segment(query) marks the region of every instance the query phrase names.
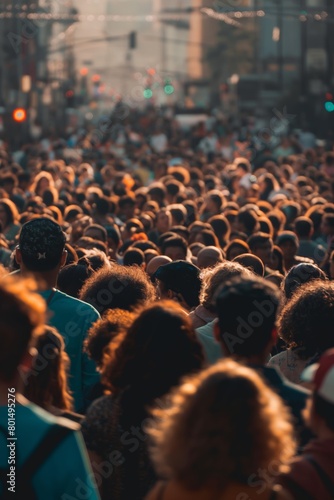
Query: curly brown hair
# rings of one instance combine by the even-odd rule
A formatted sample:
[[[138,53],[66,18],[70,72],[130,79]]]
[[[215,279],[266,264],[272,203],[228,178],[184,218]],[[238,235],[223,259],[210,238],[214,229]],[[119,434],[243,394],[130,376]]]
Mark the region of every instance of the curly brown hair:
[[[102,318],[95,322],[90,329],[87,337],[84,343],[85,349],[89,356],[96,362],[100,368],[103,364],[104,351],[106,350],[111,342],[115,341],[118,336],[130,327],[135,317],[135,314],[121,309],[116,309],[107,311]]]
[[[334,324],[334,281],[314,280],[299,287],[285,305],[278,319],[278,330],[279,336],[285,340],[289,347],[293,348],[297,347],[302,348],[296,351],[301,359],[307,359],[326,350],[334,346],[333,324]]]
[[[202,348],[197,338],[188,315],[183,311],[179,305],[171,301],[162,301],[144,308],[139,314],[125,334],[118,346],[111,355],[103,370],[103,382],[115,394],[128,390],[134,394],[142,401],[150,401],[168,392],[171,387],[175,386],[184,375],[198,371],[202,367],[204,360]]]
[[[286,464],[296,451],[290,414],[279,397],[269,388],[255,371],[230,360],[225,360],[196,375],[185,379],[182,385],[170,394],[165,407],[153,410],[154,419],[148,431],[152,439],[151,454],[157,470],[162,477],[176,480],[189,489],[200,489],[208,486],[221,491],[231,482],[248,484],[249,477],[261,468],[266,469],[274,462],[280,472],[287,468]]]
[[[216,312],[216,306],[217,292],[221,286],[232,278],[241,276],[248,277],[253,276],[253,273],[248,269],[236,262],[225,261],[224,262],[204,271],[202,275],[202,286],[200,296],[201,305],[212,312]]]
[[[85,283],[80,292],[80,299],[91,304],[99,311],[101,315],[110,309],[121,309],[131,311],[152,302],[156,297],[155,289],[146,273],[141,268],[134,266],[127,267],[115,264],[110,267],[104,266],[91,276]]]

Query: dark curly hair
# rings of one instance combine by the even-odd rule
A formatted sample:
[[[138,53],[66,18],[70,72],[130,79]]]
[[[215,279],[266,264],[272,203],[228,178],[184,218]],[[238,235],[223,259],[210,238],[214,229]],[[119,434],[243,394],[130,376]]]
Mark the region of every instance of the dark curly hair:
[[[104,266],[91,276],[86,282],[80,292],[80,299],[93,305],[99,311],[101,315],[110,309],[121,309],[131,311],[137,308],[153,301],[156,296],[155,290],[147,275],[141,268],[133,266],[126,267],[115,264],[111,267]]]
[[[303,349],[297,351],[301,359],[306,359],[321,353],[326,350],[334,346],[334,336],[333,332],[334,316],[334,283],[330,281],[313,280],[297,289],[282,310],[278,320],[278,331],[280,335],[290,347],[299,347]]]
[[[176,386],[184,375],[196,372],[201,369],[204,359],[202,348],[196,337],[196,335],[189,318],[179,305],[171,301],[161,301],[143,309],[134,321],[121,340],[117,348],[111,353],[110,357],[103,370],[103,380],[106,386],[110,388],[113,394],[118,394],[125,391],[133,393],[136,398],[143,402],[150,402],[168,392],[171,387]]]
[[[286,298],[286,299],[290,299],[299,286],[303,284],[308,283],[313,280],[320,280],[324,281],[327,280],[327,276],[317,265],[309,263],[301,263],[297,265],[292,267],[286,275],[282,283],[282,289]]]
[[[135,317],[134,313],[119,309],[113,309],[115,310],[110,310],[105,313],[104,317],[95,322],[88,332],[88,335],[84,343],[85,349],[91,359],[93,359],[100,368],[103,363],[103,357],[105,350],[116,337],[126,329],[130,327]]]

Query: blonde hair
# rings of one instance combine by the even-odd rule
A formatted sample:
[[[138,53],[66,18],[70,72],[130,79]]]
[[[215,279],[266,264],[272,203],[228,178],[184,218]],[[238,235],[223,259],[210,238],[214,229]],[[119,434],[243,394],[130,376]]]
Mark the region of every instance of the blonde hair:
[[[250,476],[262,468],[267,468],[275,464],[278,474],[289,469],[286,465],[295,452],[295,445],[290,415],[280,398],[265,384],[256,372],[231,360],[225,360],[199,374],[184,380],[181,386],[169,396],[166,407],[153,410],[155,418],[148,431],[152,438],[151,455],[158,473],[165,477],[178,481],[191,490],[207,486],[223,490],[231,481],[246,484]]]
[[[219,264],[212,268],[203,271],[202,276],[202,285],[200,295],[200,304],[210,311],[215,313],[215,304],[217,296],[217,292],[224,283],[232,278],[241,276],[248,277],[253,276],[252,272],[240,264],[235,262],[226,261],[220,264]]]

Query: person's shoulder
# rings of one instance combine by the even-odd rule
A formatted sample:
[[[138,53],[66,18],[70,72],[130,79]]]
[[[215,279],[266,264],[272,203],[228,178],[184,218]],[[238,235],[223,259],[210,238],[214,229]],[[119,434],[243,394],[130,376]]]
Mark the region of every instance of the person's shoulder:
[[[112,410],[114,403],[113,401],[114,399],[112,395],[105,395],[101,397],[92,402],[87,411],[87,415],[89,414],[103,412],[107,411],[107,412]]]
[[[44,426],[49,427],[57,425],[63,427],[67,428],[70,430],[76,431],[80,430],[80,425],[73,421],[66,418],[60,416],[56,416],[48,412],[35,404],[23,399],[23,404],[20,405],[21,411],[25,412],[26,414],[25,420],[28,421],[28,419],[35,422],[36,426]]]
[[[288,380],[278,367],[273,364],[270,366],[266,366],[262,367],[262,371],[265,377],[271,380],[276,385],[284,390],[287,395],[290,393],[293,398],[297,399],[305,399],[310,395],[310,391]]]
[[[74,297],[70,296],[63,292],[57,289],[55,299],[53,300],[57,301],[60,305],[60,303],[65,304],[73,310],[73,314],[81,314],[86,311],[88,311],[93,314],[95,314],[97,318],[100,316],[97,310],[90,304]]]

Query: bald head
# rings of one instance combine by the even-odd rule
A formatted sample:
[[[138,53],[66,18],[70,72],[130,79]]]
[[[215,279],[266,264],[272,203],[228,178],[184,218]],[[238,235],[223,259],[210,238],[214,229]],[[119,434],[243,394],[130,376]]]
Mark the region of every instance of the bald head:
[[[147,265],[146,271],[147,273],[150,277],[156,272],[158,268],[171,262],[173,261],[168,257],[166,256],[157,256],[150,260],[150,261]]]
[[[224,261],[222,251],[218,248],[214,246],[209,246],[200,250],[200,251],[197,256],[197,266],[202,269],[215,266],[216,264],[221,263]]]

